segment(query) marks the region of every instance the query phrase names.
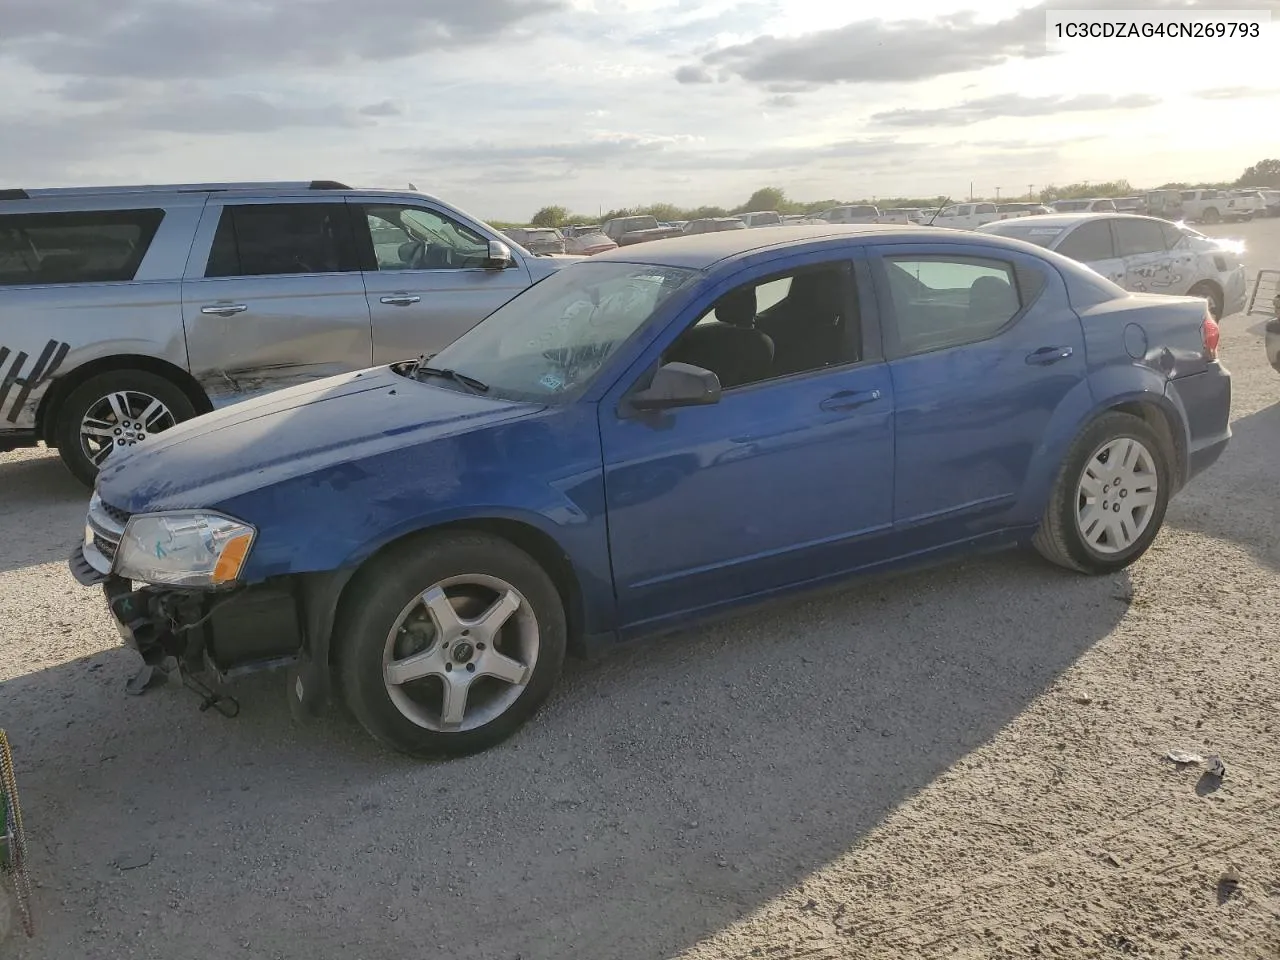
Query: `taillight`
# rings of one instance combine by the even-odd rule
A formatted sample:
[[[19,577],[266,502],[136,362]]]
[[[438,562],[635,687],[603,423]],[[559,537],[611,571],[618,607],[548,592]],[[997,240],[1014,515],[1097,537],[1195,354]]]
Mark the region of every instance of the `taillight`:
[[[1218,349],[1220,341],[1220,328],[1207,306],[1202,325],[1202,334],[1205,358],[1211,360],[1216,360],[1218,356]]]

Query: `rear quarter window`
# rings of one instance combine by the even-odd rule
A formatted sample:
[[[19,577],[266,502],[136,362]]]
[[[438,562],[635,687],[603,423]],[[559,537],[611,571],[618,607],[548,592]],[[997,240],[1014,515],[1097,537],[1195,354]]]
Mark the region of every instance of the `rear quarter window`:
[[[159,209],[140,209],[55,213],[0,215],[0,285],[100,283],[133,280],[164,217],[164,211]]]

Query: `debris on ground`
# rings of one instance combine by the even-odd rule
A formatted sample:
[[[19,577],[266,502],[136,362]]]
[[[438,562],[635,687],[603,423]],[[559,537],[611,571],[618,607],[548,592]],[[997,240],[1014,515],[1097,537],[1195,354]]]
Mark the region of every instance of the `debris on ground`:
[[[1225,778],[1227,772],[1225,765],[1219,756],[1215,754],[1209,756],[1206,760],[1206,773],[1219,779]]]
[[[1185,765],[1190,764],[1199,765],[1205,763],[1205,758],[1198,754],[1184,751],[1172,750],[1165,754],[1165,759],[1179,765]]]

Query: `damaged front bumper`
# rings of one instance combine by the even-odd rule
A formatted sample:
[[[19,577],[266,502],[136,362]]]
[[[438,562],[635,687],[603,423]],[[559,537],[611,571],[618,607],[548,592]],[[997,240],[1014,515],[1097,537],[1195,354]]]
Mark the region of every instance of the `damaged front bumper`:
[[[134,585],[131,581],[102,571],[97,550],[91,542],[78,546],[68,561],[72,574],[83,586],[101,586],[114,623],[125,645],[139,652],[148,665],[159,666],[172,656],[186,670],[212,672],[221,682],[236,674],[289,665],[303,649],[305,637],[299,599],[290,581],[239,587],[226,590],[198,590],[152,585]]]

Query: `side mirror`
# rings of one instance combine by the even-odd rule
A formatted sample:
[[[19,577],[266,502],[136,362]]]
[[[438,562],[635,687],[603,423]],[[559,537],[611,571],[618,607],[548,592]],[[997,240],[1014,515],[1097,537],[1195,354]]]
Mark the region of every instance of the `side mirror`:
[[[628,402],[633,408],[641,410],[655,410],[686,406],[715,404],[721,399],[721,384],[715,373],[700,367],[680,362],[671,362],[660,367],[655,373],[649,387],[633,395]]]
[[[505,242],[490,240],[488,246],[488,252],[485,267],[492,269],[504,269],[514,264],[514,258],[510,248]]]

